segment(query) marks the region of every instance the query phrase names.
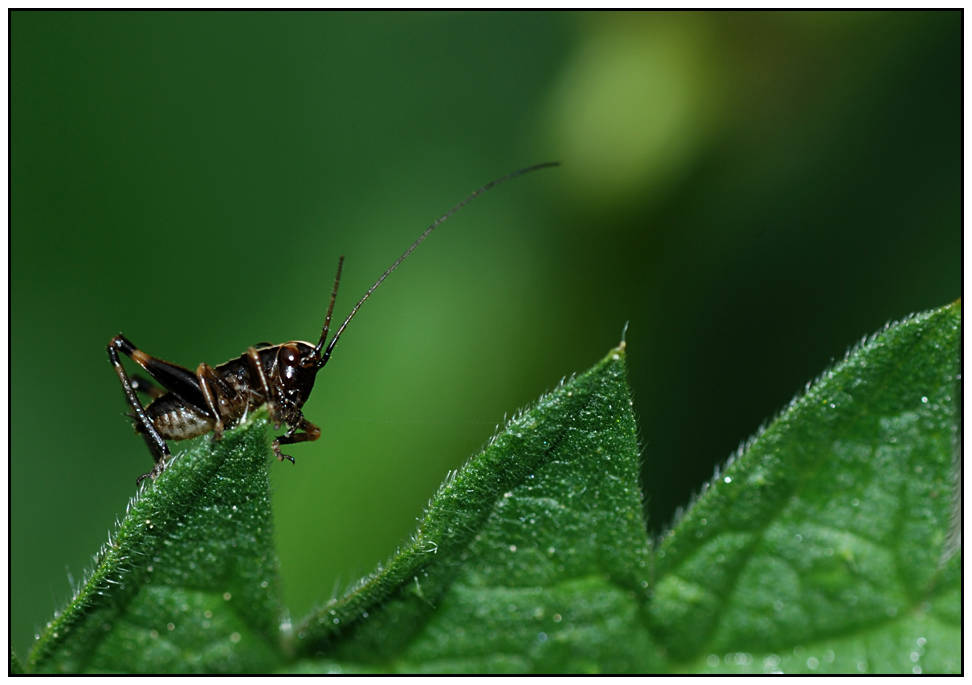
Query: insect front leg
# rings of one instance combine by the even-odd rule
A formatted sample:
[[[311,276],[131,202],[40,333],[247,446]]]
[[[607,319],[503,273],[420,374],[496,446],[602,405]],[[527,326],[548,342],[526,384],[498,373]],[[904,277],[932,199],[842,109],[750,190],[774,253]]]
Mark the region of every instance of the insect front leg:
[[[151,471],[142,475],[136,480],[138,486],[145,478],[150,476],[154,478],[164,470],[170,453],[166,443],[147,414],[133,387],[128,375],[121,363],[118,354],[118,349],[128,354],[137,349],[128,341],[120,335],[112,339],[107,349],[111,362],[121,383],[127,399],[134,412],[134,418],[139,425],[139,429],[155,461],[155,465]]]
[[[285,434],[274,440],[271,445],[274,453],[279,461],[286,459],[295,464],[294,457],[280,453],[280,444],[292,444],[307,441],[315,441],[320,437],[321,433],[320,428],[305,419],[298,409],[297,414],[299,418],[297,422],[292,424]],[[298,430],[303,430],[303,433],[297,433]]]

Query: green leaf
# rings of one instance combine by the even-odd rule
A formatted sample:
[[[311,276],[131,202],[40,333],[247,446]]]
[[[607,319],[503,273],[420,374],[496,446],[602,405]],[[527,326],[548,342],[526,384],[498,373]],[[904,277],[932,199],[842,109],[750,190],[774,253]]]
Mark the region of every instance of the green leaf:
[[[279,643],[281,613],[278,582],[278,563],[273,547],[267,461],[269,454],[266,417],[262,416],[214,443],[205,437],[178,458],[153,483],[147,480],[130,504],[124,521],[97,556],[95,568],[66,608],[47,627],[29,656],[28,667],[35,672],[117,672],[150,673],[265,671],[274,668],[280,659]]]
[[[640,611],[649,583],[650,551],[642,513],[636,428],[625,378],[623,348],[618,348],[588,372],[570,381],[512,420],[488,447],[442,486],[412,539],[383,569],[363,581],[358,588],[314,614],[296,631],[296,654],[318,660],[307,669],[454,672],[507,671],[652,671],[662,667],[661,657]]]
[[[356,672],[957,672],[961,667],[960,554],[957,541],[958,375],[961,306],[957,303],[889,327],[851,352],[749,442],[652,549],[642,517],[636,426],[625,378],[623,346],[519,415],[436,493],[413,538],[382,568],[290,630],[281,620],[269,506],[267,421],[263,413],[217,442],[201,440],[137,498],[75,598],[42,635],[27,664],[31,671],[225,672],[229,671]]]
[[[960,623],[958,619],[958,553],[952,529],[957,510],[960,303],[911,318],[872,337],[817,381],[741,451],[665,537],[657,552],[657,580],[646,616],[676,663],[687,670],[819,672],[957,672],[960,667]]]
[[[658,545],[654,561],[647,547],[633,490],[637,466],[633,421],[623,381],[623,355],[617,350],[594,369],[543,399],[535,409],[518,418],[434,498],[413,543],[353,592],[312,616],[298,629],[297,655],[310,658],[295,671],[622,671],[955,672],[960,666],[958,599],[960,557],[948,532],[956,509],[959,304],[891,326],[853,351],[747,444]],[[645,581],[645,562],[653,564],[653,582]]]

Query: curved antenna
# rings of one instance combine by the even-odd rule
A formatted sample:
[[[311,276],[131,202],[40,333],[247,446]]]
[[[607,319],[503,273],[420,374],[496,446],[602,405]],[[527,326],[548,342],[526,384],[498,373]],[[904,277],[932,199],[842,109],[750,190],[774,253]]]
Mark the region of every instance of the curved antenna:
[[[474,191],[428,227],[420,236],[384,273],[357,303],[335,334],[318,363],[319,367],[323,366],[328,360],[332,351],[344,330],[362,305],[381,284],[389,274],[395,270],[409,255],[417,246],[423,242],[434,229],[453,215],[474,199],[497,185],[527,173],[544,168],[559,166],[560,162],[547,162],[520,169],[495,180]],[[317,348],[323,345],[323,336]],[[324,329],[326,334],[327,328],[327,322]]]
[[[319,355],[323,347],[327,337],[338,290],[344,259],[344,255],[340,256],[334,283],[330,300],[321,336],[319,342],[315,347],[315,353]]]

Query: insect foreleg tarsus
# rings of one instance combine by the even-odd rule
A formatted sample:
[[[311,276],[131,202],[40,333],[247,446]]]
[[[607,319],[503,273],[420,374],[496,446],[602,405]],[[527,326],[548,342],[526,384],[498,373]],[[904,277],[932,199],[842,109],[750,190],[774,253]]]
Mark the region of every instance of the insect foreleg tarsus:
[[[297,413],[299,417],[296,423],[292,424],[285,434],[277,438],[273,441],[271,446],[275,455],[279,461],[286,459],[295,464],[294,457],[280,453],[280,444],[293,444],[308,441],[315,441],[321,436],[321,431],[319,427],[305,419],[298,409]],[[298,429],[304,431],[303,433],[297,433]]]

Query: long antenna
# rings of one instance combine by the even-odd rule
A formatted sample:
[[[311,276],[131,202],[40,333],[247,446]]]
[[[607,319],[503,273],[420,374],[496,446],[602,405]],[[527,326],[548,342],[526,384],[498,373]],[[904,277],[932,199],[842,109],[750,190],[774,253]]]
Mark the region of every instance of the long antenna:
[[[362,305],[381,284],[389,274],[395,270],[409,255],[416,247],[424,241],[433,230],[478,196],[500,184],[517,177],[543,168],[559,166],[560,162],[547,162],[520,169],[495,180],[474,191],[446,213],[431,224],[420,236],[384,273],[357,303],[335,334],[322,356],[318,367],[322,367],[328,360],[332,351],[344,330]],[[323,336],[317,347],[320,348],[324,341]]]
[[[316,354],[320,354],[328,334],[329,329],[338,289],[342,271],[344,256],[340,256],[331,296],[323,328],[319,342],[315,347]]]

